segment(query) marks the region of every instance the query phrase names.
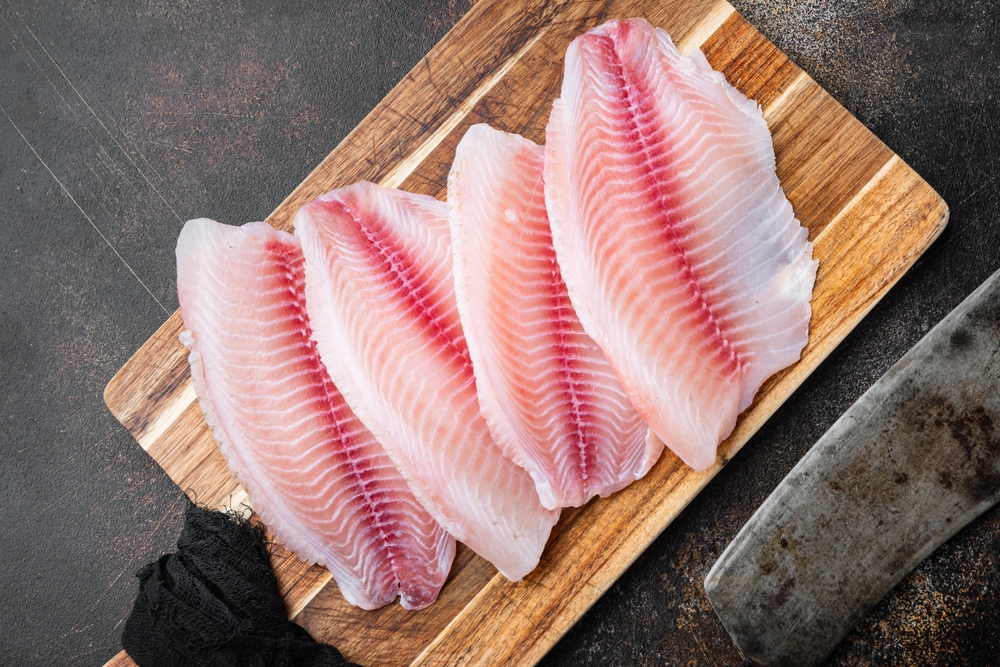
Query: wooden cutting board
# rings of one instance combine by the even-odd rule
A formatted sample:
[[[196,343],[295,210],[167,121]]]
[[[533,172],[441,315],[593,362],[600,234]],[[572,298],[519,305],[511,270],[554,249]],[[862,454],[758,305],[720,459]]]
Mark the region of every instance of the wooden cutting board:
[[[277,547],[273,561],[290,613],[316,637],[336,644],[348,659],[367,665],[534,664],[612,584],[869,311],[941,232],[949,216],[946,204],[919,176],[722,0],[612,0],[607,2],[520,0],[481,0],[369,115],[266,220],[287,231],[298,207],[326,191],[364,179],[444,199],[447,175],[458,140],[472,123],[484,122],[542,143],[551,102],[559,93],[565,47],[572,38],[607,19],[640,16],[667,30],[683,52],[698,46],[731,83],[760,104],[773,135],[779,179],[809,235],[819,264],[809,342],[799,362],[769,379],[721,449],[718,464],[706,472],[693,472],[668,451],[646,477],[614,496],[563,512],[537,569],[521,583],[508,583],[493,567],[460,545],[451,577],[434,606],[419,612],[404,612],[397,604],[369,613],[347,605],[323,568],[308,566]],[[183,324],[176,312],[112,379],[105,392],[106,405],[190,498],[212,506],[238,506],[247,497],[228,471],[204,421],[192,387],[184,349],[177,340]],[[131,664],[123,652],[108,665]]]

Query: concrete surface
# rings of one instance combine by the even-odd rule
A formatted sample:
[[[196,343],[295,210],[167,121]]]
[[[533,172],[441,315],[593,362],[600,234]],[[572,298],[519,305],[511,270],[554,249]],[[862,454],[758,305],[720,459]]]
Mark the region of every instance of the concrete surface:
[[[4,0],[0,5],[0,454],[0,505],[5,513],[0,551],[0,665],[101,665],[118,650],[121,627],[136,590],[135,569],[173,546],[181,523],[182,495],[106,410],[100,394],[109,378],[176,307],[173,250],[183,220],[201,215],[238,223],[264,217],[468,9],[468,0],[366,0],[354,3],[170,2],[166,0],[42,1]],[[1000,266],[1000,57],[997,6],[986,0],[846,0],[733,0],[736,7],[931,183],[951,206],[951,223],[932,249],[663,535],[542,662],[547,667],[578,665],[736,665],[740,659],[703,595],[702,580],[721,550],[799,458],[850,404],[937,321]],[[830,659],[828,665],[996,665],[1000,643],[1000,614],[995,603],[1000,585],[1000,510],[993,509],[937,551],[862,621]]]

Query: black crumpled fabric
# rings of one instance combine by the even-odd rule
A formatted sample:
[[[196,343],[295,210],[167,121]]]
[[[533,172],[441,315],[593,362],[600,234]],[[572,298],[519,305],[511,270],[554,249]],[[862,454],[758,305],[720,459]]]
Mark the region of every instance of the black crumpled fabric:
[[[177,544],[177,552],[163,556],[139,570],[140,589],[122,636],[122,646],[139,667],[359,667],[346,661],[335,647],[316,642],[304,629],[289,621],[270,566],[263,531],[238,515],[203,509],[191,503],[186,511],[185,526]]]

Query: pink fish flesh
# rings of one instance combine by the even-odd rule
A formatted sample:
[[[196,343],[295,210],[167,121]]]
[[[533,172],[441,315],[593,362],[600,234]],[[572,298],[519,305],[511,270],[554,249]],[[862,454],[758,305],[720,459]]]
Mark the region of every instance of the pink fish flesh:
[[[796,361],[807,341],[811,294],[817,267],[805,229],[798,223],[776,177],[773,146],[759,107],[728,84],[697,49],[688,58],[680,54],[665,31],[637,19],[610,21],[575,39],[567,50],[561,96],[554,104],[546,133],[545,195],[559,264],[583,326],[607,354],[634,405],[658,437],[692,468],[705,470],[715,462],[717,445],[733,430],[738,414],[748,406],[766,377]]]
[[[508,456],[530,472],[544,506],[551,508],[582,505],[595,495],[607,496],[647,473],[663,448],[656,439],[646,440],[647,427],[633,408],[605,356],[580,325],[558,268],[545,208],[543,181],[543,149],[525,138],[480,125],[472,125],[458,145],[448,184],[448,190],[458,306],[476,374],[481,409],[495,438]]]
[[[449,532],[492,563],[509,579],[516,581],[535,568],[558,512],[543,509],[528,473],[503,457],[479,411],[473,370],[454,299],[447,205],[433,199],[363,182],[324,195],[299,210],[294,222],[306,258],[307,294],[318,350],[349,404],[383,444],[421,502]]]
[[[456,545],[417,501],[381,446],[351,411],[329,377],[317,353],[305,307],[304,261],[298,239],[260,222],[235,228],[202,218],[185,224],[177,244],[178,290],[194,386],[207,421],[231,469],[247,491],[252,504],[278,540],[303,559],[327,566],[348,602],[368,610],[380,607],[400,596],[403,608],[420,609],[434,601],[450,570]]]

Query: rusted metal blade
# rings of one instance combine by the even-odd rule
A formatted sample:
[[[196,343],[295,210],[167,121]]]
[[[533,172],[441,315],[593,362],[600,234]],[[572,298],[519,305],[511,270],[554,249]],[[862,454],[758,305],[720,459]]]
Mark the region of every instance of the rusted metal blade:
[[[866,392],[828,431],[785,478],[726,549],[706,578],[705,588],[712,605],[743,654],[770,667],[807,667],[818,664],[832,651],[855,622],[934,549],[1000,499],[1000,271],[965,300]]]

